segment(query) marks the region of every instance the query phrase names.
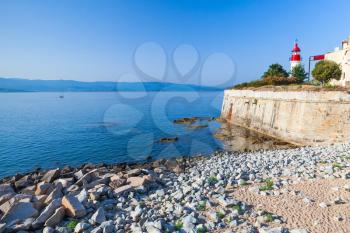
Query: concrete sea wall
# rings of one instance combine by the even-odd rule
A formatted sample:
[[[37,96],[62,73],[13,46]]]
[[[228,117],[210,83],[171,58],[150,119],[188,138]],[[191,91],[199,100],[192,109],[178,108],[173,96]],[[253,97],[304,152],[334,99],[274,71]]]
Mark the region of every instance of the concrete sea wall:
[[[299,145],[306,145],[339,143],[350,142],[350,94],[342,91],[286,91],[252,90],[226,90],[224,95],[221,116],[230,122],[259,132],[268,135]]]

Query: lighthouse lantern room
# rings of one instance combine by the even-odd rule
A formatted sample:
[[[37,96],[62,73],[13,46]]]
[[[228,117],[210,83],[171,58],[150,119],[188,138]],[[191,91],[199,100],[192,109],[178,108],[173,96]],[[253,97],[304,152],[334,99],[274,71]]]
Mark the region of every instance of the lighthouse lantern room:
[[[297,41],[296,40],[293,48],[292,53],[290,60],[291,66],[291,70],[292,72],[293,68],[301,64],[301,60],[300,51],[301,51],[298,45]]]

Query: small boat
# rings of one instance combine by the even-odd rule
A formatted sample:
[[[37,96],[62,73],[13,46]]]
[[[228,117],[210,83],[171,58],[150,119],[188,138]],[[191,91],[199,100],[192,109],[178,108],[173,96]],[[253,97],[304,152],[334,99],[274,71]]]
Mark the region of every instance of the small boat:
[[[60,95],[59,98],[63,99],[64,97],[64,95]]]

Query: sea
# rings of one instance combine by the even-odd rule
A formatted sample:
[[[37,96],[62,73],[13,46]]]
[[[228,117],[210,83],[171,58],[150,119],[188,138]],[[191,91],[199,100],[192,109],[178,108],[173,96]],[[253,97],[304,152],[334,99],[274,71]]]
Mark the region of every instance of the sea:
[[[223,143],[213,136],[220,127],[220,123],[211,119],[220,116],[223,95],[223,91],[189,91],[185,92],[165,91],[157,92],[67,92],[63,93],[51,92],[0,93],[0,177],[29,172],[36,168],[49,169],[67,165],[78,166],[84,163],[126,163],[141,162],[163,158],[185,156],[208,155],[215,151],[223,149]],[[196,117],[200,119],[194,124],[201,127],[191,127],[187,124],[174,124],[174,120],[185,117]],[[159,142],[163,138],[170,138],[169,142]]]

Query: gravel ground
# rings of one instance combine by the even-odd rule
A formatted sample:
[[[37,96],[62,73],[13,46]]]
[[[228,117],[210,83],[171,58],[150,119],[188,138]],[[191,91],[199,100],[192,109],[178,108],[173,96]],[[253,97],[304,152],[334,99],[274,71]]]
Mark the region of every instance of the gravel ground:
[[[267,232],[271,233],[288,232],[294,233],[315,232],[349,232],[350,209],[349,205],[350,191],[350,143],[323,147],[308,147],[282,150],[235,153],[231,152],[218,152],[207,158],[199,158],[188,161],[183,159],[159,161],[141,166],[122,167],[115,165],[86,165],[79,168],[67,167],[46,172],[38,171],[28,174],[2,179],[0,187],[0,206],[1,216],[0,232],[105,232],[147,232],[151,233],[166,232]]]

